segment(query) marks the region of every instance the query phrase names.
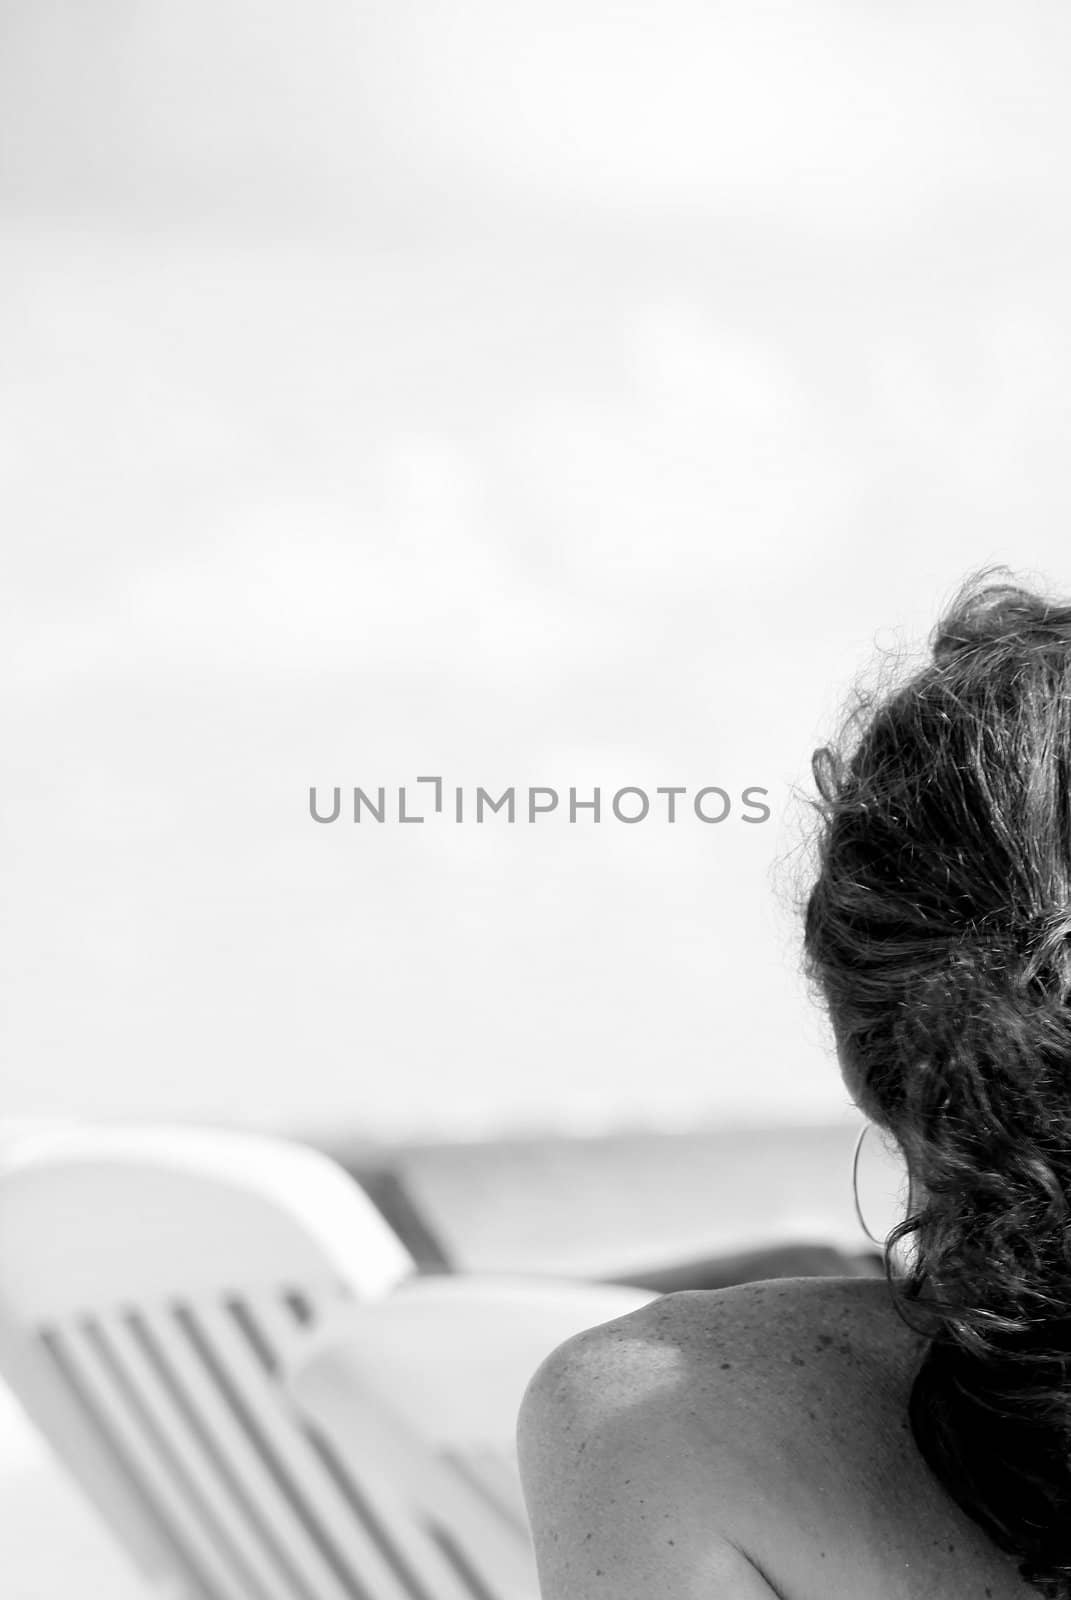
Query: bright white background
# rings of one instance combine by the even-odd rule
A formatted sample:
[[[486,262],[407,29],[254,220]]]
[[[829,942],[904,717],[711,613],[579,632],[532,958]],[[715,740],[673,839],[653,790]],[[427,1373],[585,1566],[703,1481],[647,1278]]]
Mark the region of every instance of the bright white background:
[[[792,852],[802,815],[789,796],[873,646],[920,638],[968,569],[1002,560],[1071,590],[1069,425],[1071,22],[1062,5],[660,3],[291,4],[33,3],[6,6],[0,62],[0,429],[3,884],[3,1113],[177,1114],[383,1135],[827,1115],[845,1103],[820,1023],[796,974]],[[315,826],[307,815],[307,786],[398,785],[424,772],[464,785],[767,785],[775,813],[770,825]]]

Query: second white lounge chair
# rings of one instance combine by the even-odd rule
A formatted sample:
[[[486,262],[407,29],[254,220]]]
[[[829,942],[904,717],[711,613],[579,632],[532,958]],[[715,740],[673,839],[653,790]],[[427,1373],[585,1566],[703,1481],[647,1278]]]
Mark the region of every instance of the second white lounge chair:
[[[410,1281],[384,1300],[338,1310],[298,1356],[287,1386],[318,1435],[410,1558],[433,1600],[538,1600],[538,1582],[516,1461],[515,1424],[524,1389],[540,1363],[560,1342],[591,1326],[629,1313],[652,1298],[649,1293],[615,1286],[533,1279],[445,1277]]]

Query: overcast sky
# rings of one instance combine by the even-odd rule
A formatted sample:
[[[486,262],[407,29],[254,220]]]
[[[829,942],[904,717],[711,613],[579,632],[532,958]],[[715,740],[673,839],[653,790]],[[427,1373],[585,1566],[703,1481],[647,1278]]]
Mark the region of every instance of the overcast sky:
[[[792,850],[803,814],[790,795],[874,646],[919,639],[966,570],[1000,560],[1070,590],[1067,378],[1071,25],[1061,5],[458,5],[117,4],[9,4],[0,59],[0,435],[5,873],[1,1060],[7,1113],[183,1114],[376,1133],[832,1113],[846,1100],[796,972]],[[462,787],[769,787],[771,823],[458,825],[318,827],[307,815],[308,785],[388,787],[431,773]]]

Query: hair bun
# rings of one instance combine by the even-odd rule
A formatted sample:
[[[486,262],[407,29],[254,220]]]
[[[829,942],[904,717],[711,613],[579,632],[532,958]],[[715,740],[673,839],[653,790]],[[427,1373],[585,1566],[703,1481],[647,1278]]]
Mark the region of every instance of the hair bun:
[[[1023,956],[1020,979],[1023,983],[1041,982],[1046,984],[1054,980],[1061,1000],[1066,999],[1071,989],[1071,905],[1061,904],[1047,909],[1023,921],[1018,930]]]
[[[979,588],[979,578],[974,578],[959,594],[935,629],[931,639],[932,654],[937,666],[944,666],[970,651],[1004,642],[1014,642],[1018,648],[1032,639],[1041,644],[1058,643],[1065,646],[1071,643],[1071,607],[1053,605],[1041,596],[1014,584],[988,584]]]

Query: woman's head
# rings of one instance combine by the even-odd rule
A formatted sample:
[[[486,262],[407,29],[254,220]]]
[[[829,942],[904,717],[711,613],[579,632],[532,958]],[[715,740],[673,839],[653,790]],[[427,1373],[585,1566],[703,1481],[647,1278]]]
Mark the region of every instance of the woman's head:
[[[896,1288],[902,1304],[924,1308],[933,1338],[913,1393],[912,1421],[921,1450],[955,1497],[1010,1551],[1045,1593],[1071,1596],[1071,979],[1071,606],[984,577],[969,584],[936,627],[929,661],[911,680],[851,720],[843,749],[818,752],[814,767],[822,819],[818,872],[805,909],[807,965],[828,1003],[847,1077],[863,1109],[892,1133],[905,1154],[917,1201],[898,1233],[913,1238],[912,1268]]]

